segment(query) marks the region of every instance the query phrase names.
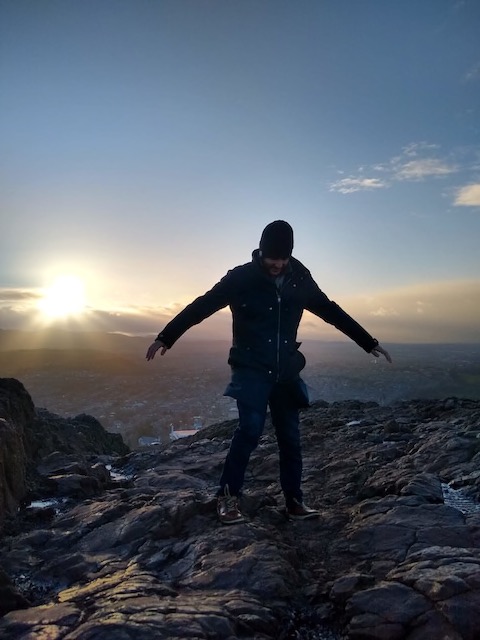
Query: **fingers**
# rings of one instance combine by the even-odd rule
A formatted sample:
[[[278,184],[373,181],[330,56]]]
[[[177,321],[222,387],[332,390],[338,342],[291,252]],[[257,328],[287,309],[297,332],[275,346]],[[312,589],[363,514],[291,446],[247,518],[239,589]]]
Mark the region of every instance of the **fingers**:
[[[153,359],[155,355],[156,351],[156,349],[152,349],[152,347],[149,347],[148,351],[147,349],[146,357],[147,361],[149,361]]]
[[[389,353],[379,345],[377,345],[371,352],[375,357],[379,357],[381,353],[385,358],[386,358],[387,362],[392,363],[392,359]]]
[[[387,362],[392,363],[392,359],[389,353],[384,349],[380,347],[380,348],[377,347],[382,355],[386,358]]]
[[[167,352],[168,348],[167,346],[160,341],[156,340],[156,341],[152,343],[149,347],[147,351],[146,356],[147,361],[148,361],[152,360],[155,356],[158,350],[161,349],[160,354],[162,357]]]

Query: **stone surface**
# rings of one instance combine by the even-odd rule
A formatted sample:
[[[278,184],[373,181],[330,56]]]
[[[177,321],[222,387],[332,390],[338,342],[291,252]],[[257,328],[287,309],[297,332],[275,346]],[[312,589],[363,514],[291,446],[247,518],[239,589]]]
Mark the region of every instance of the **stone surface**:
[[[480,402],[449,397],[446,401],[411,401],[388,406],[356,402],[318,403],[302,413],[305,501],[321,510],[319,520],[287,522],[278,481],[278,459],[274,434],[269,424],[248,469],[242,506],[247,522],[223,528],[216,520],[215,490],[235,420],[201,429],[194,437],[126,454],[84,439],[77,451],[65,442],[57,453],[48,449],[34,462],[38,482],[30,487],[31,496],[53,500],[48,508],[23,507],[0,541],[0,597],[3,604],[0,636],[6,640],[36,638],[75,640],[186,638],[231,639],[236,638],[287,639],[472,640],[480,636],[480,514],[475,500],[479,490],[480,430]],[[454,488],[445,492],[446,484],[462,490],[457,504]]]
[[[25,431],[27,427],[34,419],[34,405],[29,395],[21,383],[15,379],[1,378],[0,383],[0,528],[5,518],[14,514],[20,501],[25,494],[27,489],[26,474],[28,462],[24,444]]]

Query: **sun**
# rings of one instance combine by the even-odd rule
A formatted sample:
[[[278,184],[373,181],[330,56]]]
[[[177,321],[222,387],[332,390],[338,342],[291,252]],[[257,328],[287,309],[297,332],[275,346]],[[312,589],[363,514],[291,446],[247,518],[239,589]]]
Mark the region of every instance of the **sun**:
[[[44,315],[51,319],[64,318],[71,316],[77,316],[81,314],[86,310],[85,289],[83,280],[77,276],[71,275],[63,275],[57,277],[45,291],[44,295],[37,305]]]

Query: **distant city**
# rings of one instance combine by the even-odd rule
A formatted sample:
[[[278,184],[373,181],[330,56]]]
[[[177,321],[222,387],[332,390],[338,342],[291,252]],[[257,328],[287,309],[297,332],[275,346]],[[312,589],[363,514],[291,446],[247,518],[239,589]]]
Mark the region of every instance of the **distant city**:
[[[169,439],[171,430],[183,430],[236,418],[236,403],[223,395],[230,373],[227,363],[229,343],[225,341],[199,341],[181,340],[163,357],[158,356],[153,362],[145,362],[145,351],[152,338],[134,338],[113,334],[49,334],[42,335],[0,331],[0,377],[16,377],[24,384],[37,406],[63,416],[87,413],[97,418],[107,430],[120,433],[131,449],[154,439],[165,444]],[[443,398],[454,396],[480,399],[480,345],[453,344],[449,345],[412,345],[400,344],[386,345],[395,361],[391,365],[364,352],[351,342],[325,342],[305,341],[300,348],[308,359],[303,375],[312,401],[321,400],[331,402],[353,399],[389,404],[397,401],[415,398]]]

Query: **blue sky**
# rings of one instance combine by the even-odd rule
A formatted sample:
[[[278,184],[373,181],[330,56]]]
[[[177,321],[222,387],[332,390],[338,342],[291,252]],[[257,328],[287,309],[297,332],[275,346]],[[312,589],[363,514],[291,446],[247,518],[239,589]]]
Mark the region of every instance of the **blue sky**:
[[[477,0],[169,0],[0,0],[0,212],[2,219],[2,250],[0,254],[0,327],[29,329],[48,322],[134,333],[156,333],[174,312],[210,287],[231,267],[249,260],[264,226],[273,219],[287,219],[295,229],[295,256],[308,266],[322,289],[382,341],[480,341],[480,37],[480,5]],[[82,304],[70,308],[69,316],[45,312],[44,300],[58,276],[75,276],[83,287]],[[193,335],[228,336],[229,316],[225,311],[193,330]],[[302,325],[302,337],[339,337],[310,315]]]

